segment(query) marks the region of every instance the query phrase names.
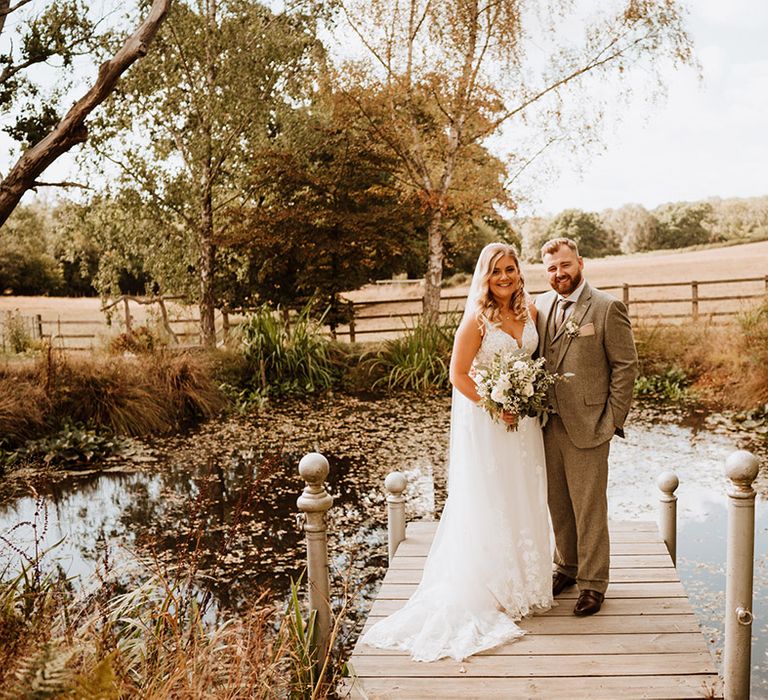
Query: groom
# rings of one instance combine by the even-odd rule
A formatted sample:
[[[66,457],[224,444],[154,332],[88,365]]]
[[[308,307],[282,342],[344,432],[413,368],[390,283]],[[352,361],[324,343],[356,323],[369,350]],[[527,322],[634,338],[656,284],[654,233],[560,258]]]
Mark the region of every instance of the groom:
[[[568,380],[557,383],[550,392],[550,404],[554,411],[543,430],[548,482],[548,501],[555,537],[553,596],[577,583],[580,593],[574,611],[578,616],[592,615],[600,610],[608,584],[610,554],[607,509],[608,446],[614,433],[623,437],[623,426],[630,406],[636,373],[637,357],[629,318],[625,306],[614,297],[590,287],[582,275],[584,262],[573,239],[555,238],[542,247],[542,257],[552,290],[536,298],[539,356],[546,358],[549,371],[574,374]]]

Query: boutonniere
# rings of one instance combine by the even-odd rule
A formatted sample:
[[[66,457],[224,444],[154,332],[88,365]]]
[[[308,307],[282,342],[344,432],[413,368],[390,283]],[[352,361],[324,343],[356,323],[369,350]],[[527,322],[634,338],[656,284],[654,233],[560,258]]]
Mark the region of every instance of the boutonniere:
[[[573,339],[580,335],[580,328],[579,324],[575,318],[572,316],[567,319],[565,323],[564,332],[568,338]]]

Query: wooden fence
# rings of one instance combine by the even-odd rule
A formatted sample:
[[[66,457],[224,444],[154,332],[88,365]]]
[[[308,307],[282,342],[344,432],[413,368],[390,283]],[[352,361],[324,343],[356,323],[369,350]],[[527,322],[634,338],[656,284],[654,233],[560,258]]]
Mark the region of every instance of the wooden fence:
[[[691,281],[608,285],[599,288],[622,299],[635,323],[727,322],[768,297],[768,275],[760,277]],[[10,351],[14,333],[25,333],[31,339],[49,339],[55,346],[73,350],[91,350],[107,342],[109,338],[141,321],[130,314],[129,301],[144,305],[158,301],[122,296],[107,306],[122,306],[124,319],[118,324],[110,325],[106,316],[92,319],[46,318],[40,315],[24,316],[7,312],[0,318],[0,348]],[[327,332],[350,342],[385,340],[400,335],[417,322],[422,312],[422,297],[405,292],[402,296],[357,302],[349,301],[349,323]],[[199,318],[190,313],[192,307],[179,305],[170,310],[160,303],[161,322],[169,336],[182,346],[199,345]],[[445,290],[441,298],[441,315],[445,321],[463,311],[467,290]],[[243,315],[216,311],[217,342],[223,342],[242,321]],[[533,296],[548,290],[532,289]]]
[[[600,286],[601,290],[612,294],[624,301],[634,322],[677,323],[688,320],[714,322],[729,320],[748,309],[761,299],[768,299],[768,275],[760,277],[739,278],[696,281],[626,284]],[[352,342],[364,339],[359,336],[391,336],[402,332],[417,322],[422,312],[422,300],[420,296],[390,298],[350,303],[350,323],[336,329],[336,336],[348,338]],[[467,291],[458,292],[447,290],[441,297],[441,315],[444,319],[463,311]],[[534,289],[529,292],[534,296],[549,290],[545,289]]]

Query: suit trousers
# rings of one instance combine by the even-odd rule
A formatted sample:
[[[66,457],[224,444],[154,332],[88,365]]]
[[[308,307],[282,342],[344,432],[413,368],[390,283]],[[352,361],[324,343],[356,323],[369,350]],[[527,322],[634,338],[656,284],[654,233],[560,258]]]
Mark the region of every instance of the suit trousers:
[[[570,439],[560,417],[556,414],[550,417],[543,430],[548,482],[548,503],[554,531],[556,547],[554,557],[555,569],[577,580],[579,588],[605,593],[608,585],[610,558],[610,547],[608,527],[607,490],[609,440],[595,447],[583,449],[576,447]]]

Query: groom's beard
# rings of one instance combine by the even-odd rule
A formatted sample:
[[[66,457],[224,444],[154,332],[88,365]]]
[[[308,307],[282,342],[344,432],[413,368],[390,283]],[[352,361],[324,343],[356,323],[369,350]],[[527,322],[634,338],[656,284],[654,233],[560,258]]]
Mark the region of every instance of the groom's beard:
[[[581,284],[582,280],[581,270],[579,270],[574,277],[567,275],[563,275],[555,277],[555,282],[552,286],[559,294],[565,297],[569,295]]]

